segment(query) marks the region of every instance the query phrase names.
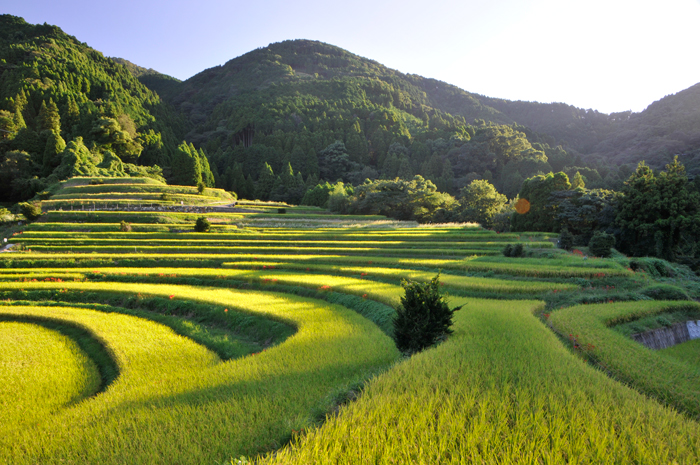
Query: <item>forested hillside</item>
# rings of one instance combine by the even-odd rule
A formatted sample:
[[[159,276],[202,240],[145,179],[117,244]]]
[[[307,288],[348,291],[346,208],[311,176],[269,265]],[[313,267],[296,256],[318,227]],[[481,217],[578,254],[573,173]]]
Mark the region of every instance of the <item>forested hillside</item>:
[[[627,164],[634,167],[640,160],[644,160],[655,169],[660,169],[677,155],[693,175],[700,174],[700,83],[690,88],[652,103],[643,112],[635,113],[628,111],[608,115],[590,109],[586,110],[560,103],[554,104],[542,104],[534,102],[511,101],[482,97],[481,101],[498,110],[520,124],[550,136],[562,143],[569,149],[579,153],[588,164],[600,163],[604,160],[612,161],[616,165]]]
[[[520,191],[523,181],[535,175],[563,171],[572,179],[578,174],[587,188],[620,189],[642,158],[658,171],[677,154],[691,176],[700,172],[700,85],[660,100],[641,113],[604,114],[567,105],[509,101],[477,95],[433,79],[405,74],[331,45],[307,40],[287,41],[269,45],[202,72],[183,82],[120,58],[110,59],[52,25],[29,25],[19,17],[0,16],[0,179],[0,197],[8,200],[29,198],[55,181],[74,174],[161,175],[171,181],[213,184],[246,196],[298,202],[306,190],[321,181],[361,184],[366,179],[411,179],[418,174],[433,182],[440,191],[456,195],[474,180],[486,180],[511,199]]]
[[[143,85],[124,67],[54,26],[27,24],[23,19],[3,14],[0,19],[0,151],[3,160],[0,166],[0,197],[4,199],[18,199],[30,197],[54,182],[72,175],[123,175],[136,174],[160,177],[161,171],[157,168],[146,169],[139,165],[168,166],[185,127],[185,121],[169,109],[156,94]]]
[[[439,81],[401,73],[328,44],[305,40],[281,42],[250,52],[223,65],[207,70],[180,84],[161,89],[163,97],[186,115],[190,124],[186,138],[207,151],[220,186],[248,196],[251,184],[269,165],[274,176],[291,170],[307,181],[320,178],[333,182],[339,179],[357,184],[368,178],[411,178],[417,173],[433,181],[441,191],[454,193],[476,179],[487,179],[512,198],[517,193],[523,180],[535,174],[575,166],[576,158],[550,138],[514,124],[514,120],[480,101],[478,96]],[[609,170],[597,170],[591,184],[601,183]]]

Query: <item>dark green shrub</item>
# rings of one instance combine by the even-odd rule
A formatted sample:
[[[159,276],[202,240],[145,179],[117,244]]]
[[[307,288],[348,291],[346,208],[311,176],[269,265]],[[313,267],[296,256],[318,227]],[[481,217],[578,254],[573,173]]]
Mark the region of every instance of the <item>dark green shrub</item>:
[[[512,255],[513,246],[512,244],[508,244],[504,247],[503,251],[503,255],[506,257],[511,257]]]
[[[208,232],[209,230],[211,225],[209,221],[206,217],[200,217],[196,220],[195,227],[196,228],[194,228],[196,232]]]
[[[206,187],[205,183],[201,181],[197,184],[197,190],[199,194],[203,194]]]
[[[522,243],[516,243],[518,244],[514,245],[512,250],[511,257],[522,257],[524,254],[524,247]]]
[[[569,250],[573,247],[574,243],[574,236],[567,228],[563,228],[560,233],[558,241],[558,247],[565,250]]]
[[[393,338],[398,349],[403,353],[411,354],[422,350],[445,338],[452,333],[451,329],[453,313],[461,307],[450,309],[440,290],[439,274],[427,283],[414,282],[403,280],[402,285],[406,294],[401,298],[401,304],[397,309],[397,314],[394,319],[394,333]]]
[[[611,255],[612,249],[615,245],[615,238],[613,235],[605,233],[600,231],[596,231],[596,232],[590,240],[588,245],[590,254],[597,257],[608,257]]]
[[[684,289],[676,286],[661,284],[660,284],[647,287],[641,290],[640,293],[655,300],[691,300],[689,296]]]
[[[171,196],[168,193],[164,192],[162,194],[161,192],[160,199],[162,201],[169,201],[171,200]]]
[[[278,208],[277,211],[278,214],[286,214],[286,208]]]
[[[640,258],[635,258],[630,261],[630,268],[634,271],[642,270],[654,278],[665,277],[676,277],[677,274],[682,274],[681,270],[674,266],[670,263],[662,259],[651,257],[638,257]]]
[[[37,202],[31,203],[23,202],[18,204],[19,210],[21,214],[25,216],[28,221],[33,221],[37,219],[42,215],[42,211],[41,204]]]

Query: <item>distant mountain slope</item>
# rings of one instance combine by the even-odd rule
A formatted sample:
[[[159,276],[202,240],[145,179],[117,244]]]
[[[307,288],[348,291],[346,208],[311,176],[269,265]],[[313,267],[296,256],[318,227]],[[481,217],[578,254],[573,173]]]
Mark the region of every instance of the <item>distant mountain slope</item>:
[[[112,57],[111,59],[127,68],[131,74],[150,89],[159,94],[166,94],[169,90],[178,85],[181,81],[178,79],[168,75],[159,72],[151,68],[146,68],[142,67],[122,58]]]
[[[700,83],[690,88],[664,98],[651,104],[643,111],[638,113],[624,112],[607,115],[593,110],[585,110],[564,104],[542,104],[534,102],[516,102],[483,97],[482,101],[521,124],[551,136],[590,159],[608,160],[616,164],[636,164],[642,159],[655,168],[661,168],[671,160],[674,155],[678,154],[691,173],[700,174]]]
[[[700,83],[690,88],[662,99],[651,104],[643,112],[632,114],[619,125],[619,129],[597,145],[592,151],[594,155],[611,159],[619,163],[636,163],[640,160],[646,160],[651,166],[658,167],[667,163],[677,153],[690,172],[700,176]]]

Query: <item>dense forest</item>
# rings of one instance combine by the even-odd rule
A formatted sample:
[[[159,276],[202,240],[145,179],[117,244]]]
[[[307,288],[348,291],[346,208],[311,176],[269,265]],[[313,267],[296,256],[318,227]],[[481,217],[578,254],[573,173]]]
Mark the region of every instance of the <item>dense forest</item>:
[[[639,177],[653,184],[667,182],[671,172],[687,189],[675,188],[695,200],[700,172],[700,84],[651,104],[644,112],[604,114],[567,105],[503,100],[474,94],[437,80],[402,73],[328,44],[302,39],[269,45],[202,72],[183,82],[120,58],[109,58],[52,25],[30,25],[20,18],[2,14],[0,28],[0,200],[14,202],[38,196],[54,182],[74,175],[149,176],[181,184],[215,186],[236,192],[240,197],[328,206],[337,211],[378,213],[422,221],[477,221],[497,229],[566,230],[575,243],[586,244],[598,231],[645,243],[646,254],[696,256],[692,207],[683,214],[691,220],[674,225],[665,237],[655,228],[635,237],[635,218],[620,217]],[[519,198],[531,201],[526,214],[516,215]],[[673,235],[673,250],[658,245]],[[639,174],[642,159],[646,175]]]
[[[106,57],[52,25],[28,25],[23,19],[4,14],[0,18],[0,152],[0,199],[19,200],[29,198],[59,180],[76,175],[148,176],[162,178],[164,167],[168,176],[173,176],[172,163],[179,151],[187,122],[156,94],[141,83],[126,66]]]

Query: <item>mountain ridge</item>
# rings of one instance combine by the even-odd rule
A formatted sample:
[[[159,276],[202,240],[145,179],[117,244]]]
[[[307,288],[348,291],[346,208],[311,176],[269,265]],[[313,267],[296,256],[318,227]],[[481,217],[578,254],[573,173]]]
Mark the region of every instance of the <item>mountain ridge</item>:
[[[274,43],[249,52],[182,81],[121,58],[109,58],[52,25],[30,25],[20,18],[4,14],[0,19],[0,142],[2,195],[21,196],[43,189],[51,179],[50,174],[61,162],[64,145],[80,137],[75,146],[100,158],[120,157],[137,165],[161,165],[167,178],[182,139],[211,160],[215,184],[233,191],[254,183],[266,164],[277,174],[291,170],[309,182],[320,179],[360,183],[365,179],[423,176],[453,195],[474,179],[486,179],[512,198],[524,179],[540,172],[564,171],[571,176],[580,171],[588,186],[617,189],[642,158],[658,170],[678,154],[692,175],[700,172],[700,84],[661,99],[640,113],[624,112],[609,115],[564,104],[512,101],[475,94],[438,80],[401,72],[338,47],[318,41],[294,40]]]

